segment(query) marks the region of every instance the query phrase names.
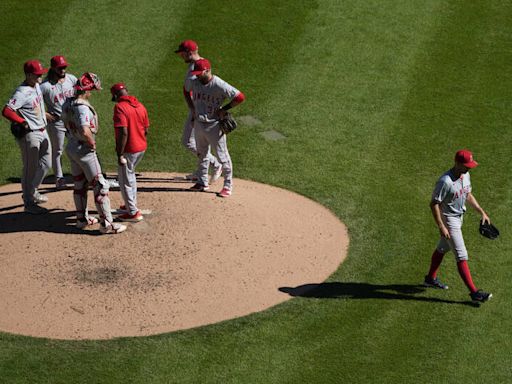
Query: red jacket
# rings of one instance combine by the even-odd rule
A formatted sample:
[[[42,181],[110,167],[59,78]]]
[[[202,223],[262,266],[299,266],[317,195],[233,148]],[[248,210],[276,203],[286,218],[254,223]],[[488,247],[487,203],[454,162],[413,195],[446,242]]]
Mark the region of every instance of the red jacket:
[[[114,114],[113,119],[115,128],[126,127],[128,132],[128,137],[124,153],[135,153],[145,151],[147,147],[146,135],[146,131],[149,126],[149,121],[147,111],[143,104],[138,101],[136,97],[129,95],[119,97],[119,99],[114,108]],[[119,135],[119,130],[115,129],[116,140]]]

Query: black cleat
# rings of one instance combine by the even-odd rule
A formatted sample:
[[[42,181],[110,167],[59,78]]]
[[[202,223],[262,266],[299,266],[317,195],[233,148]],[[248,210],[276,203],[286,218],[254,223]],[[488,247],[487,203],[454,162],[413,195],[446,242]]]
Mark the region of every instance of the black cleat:
[[[478,292],[470,293],[470,296],[473,302],[476,303],[482,303],[487,301],[492,298],[492,293],[488,293],[481,290],[476,291]]]
[[[442,283],[436,278],[432,278],[427,275],[425,277],[423,285],[426,287],[441,289],[448,289],[448,286]]]

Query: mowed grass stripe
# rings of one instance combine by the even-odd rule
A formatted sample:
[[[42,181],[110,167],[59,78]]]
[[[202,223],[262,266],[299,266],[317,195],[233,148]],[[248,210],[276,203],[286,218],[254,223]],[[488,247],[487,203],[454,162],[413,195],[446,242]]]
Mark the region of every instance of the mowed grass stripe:
[[[280,103],[274,96],[282,85],[283,73],[290,64],[289,60],[296,48],[297,41],[303,32],[308,15],[312,13],[315,6],[313,1],[305,0],[283,3],[277,3],[266,0],[255,2],[244,1],[235,3],[209,2],[200,2],[182,21],[182,27],[172,46],[173,50],[183,39],[192,39],[198,42],[200,55],[211,60],[213,73],[239,89],[246,95],[247,101],[232,111],[235,116],[250,115],[263,121],[262,126],[252,127],[243,126],[228,138],[228,147],[233,160],[235,177],[245,177],[252,176],[249,171],[266,165],[263,158],[253,161],[253,152],[266,156],[262,149],[267,147],[257,132],[269,129],[269,117],[275,109],[267,110],[265,101],[270,100]],[[180,142],[183,124],[186,118],[188,111],[182,95],[183,81],[187,66],[180,57],[169,50],[166,60],[161,63],[158,71],[153,74],[145,95],[151,99],[151,93],[158,95],[158,107],[154,111],[154,119],[166,123],[158,142],[153,142],[152,147],[147,154],[156,167],[165,170],[177,170],[192,171],[196,166],[196,159],[183,149]],[[161,81],[162,73],[168,73],[165,84]],[[198,11],[210,9],[215,11]]]
[[[129,1],[115,4],[98,1],[85,2],[75,1],[64,7],[57,6],[50,10],[51,16],[42,15],[38,25],[39,30],[37,39],[27,32],[27,39],[38,41],[36,56],[48,67],[50,58],[57,54],[64,55],[70,64],[69,71],[77,76],[86,71],[90,71],[99,74],[104,90],[94,94],[91,101],[96,108],[100,118],[100,132],[98,136],[98,152],[101,156],[103,167],[111,171],[116,169],[115,161],[114,138],[112,130],[112,113],[113,105],[109,89],[114,82],[124,81],[132,93],[140,97],[147,107],[152,118],[154,110],[158,108],[158,94],[146,101],[141,95],[144,89],[150,86],[151,74],[159,70],[161,63],[174,48],[176,35],[181,27],[181,21],[189,10],[190,1],[175,1],[170,5],[165,1],[155,1],[144,3]],[[10,61],[8,69],[11,77],[18,79],[14,87],[24,79],[20,66],[27,59],[22,57],[20,63]],[[3,179],[14,176],[7,169],[2,172]],[[17,12],[32,14],[26,9],[18,9]],[[165,87],[165,81],[158,79],[157,83]],[[159,119],[151,119],[157,128]],[[70,169],[65,158],[65,170]]]
[[[417,70],[408,99],[397,123],[393,138],[385,143],[385,159],[410,171],[415,183],[409,183],[406,178],[393,178],[394,170],[380,173],[379,182],[385,182],[395,192],[412,196],[408,201],[392,200],[392,194],[384,196],[380,204],[389,206],[391,211],[397,212],[401,226],[384,226],[383,233],[395,240],[405,227],[412,241],[400,248],[398,243],[395,260],[388,272],[382,271],[381,276],[407,277],[415,268],[420,279],[428,267],[430,252],[434,248],[437,236],[427,205],[430,192],[437,177],[452,165],[454,151],[465,146],[473,149],[482,165],[473,172],[474,191],[484,207],[495,214],[495,219],[500,220],[499,215],[509,216],[509,208],[503,206],[507,193],[490,199],[485,190],[494,184],[499,188],[507,188],[508,181],[495,178],[507,160],[496,139],[496,130],[503,131],[503,120],[510,120],[510,114],[502,105],[502,96],[507,91],[495,74],[503,72],[503,63],[510,60],[510,53],[502,49],[512,32],[507,21],[511,10],[506,7],[492,7],[482,3],[469,4],[460,2],[447,8],[439,30],[418,60]],[[390,352],[387,357],[393,365],[404,365],[403,357],[406,353],[417,361],[421,358],[422,350],[430,348],[436,352],[423,358],[427,366],[435,366],[436,356],[443,356],[443,365],[436,371],[441,381],[463,382],[477,376],[494,377],[491,381],[502,382],[504,371],[500,369],[508,352],[491,352],[501,341],[502,335],[484,326],[493,322],[497,308],[502,306],[503,294],[509,284],[495,274],[500,271],[499,260],[507,258],[505,250],[483,241],[476,233],[478,215],[471,211],[465,218],[465,234],[475,283],[498,294],[490,305],[479,309],[458,305],[435,306],[436,316],[445,319],[443,326],[430,319],[427,310],[411,310],[407,316],[412,327],[400,343],[388,342]],[[450,252],[444,262],[441,277],[450,283],[450,292],[440,294],[432,292],[430,296],[458,300],[468,300],[467,290],[460,281]],[[460,371],[460,353],[480,357]],[[374,219],[383,225],[389,218],[379,209],[377,201]],[[413,375],[418,372],[417,365],[406,368]],[[503,143],[510,143],[510,134],[502,134]],[[422,212],[411,216],[419,206]],[[394,266],[402,266],[398,274]],[[497,203],[501,209],[492,209]],[[495,120],[496,114],[503,117]]]
[[[51,5],[43,2],[35,1],[27,1],[5,0],[0,3],[0,34],[2,41],[0,48],[0,97],[1,108],[8,101],[14,90],[24,79],[23,68],[24,62],[30,59],[46,59],[39,56],[41,47],[50,32],[51,28],[57,17],[55,9],[65,12],[68,1],[53,1]],[[0,162],[0,184],[6,183],[8,177],[18,177],[21,173],[21,161],[19,161],[19,149],[9,129],[9,123],[1,117],[0,130],[0,153],[4,161]],[[32,11],[37,8],[37,12]]]
[[[253,107],[249,101],[237,111],[244,114],[249,111],[263,117],[265,127],[242,130],[230,139],[240,175],[271,181],[310,196],[328,206],[350,225],[352,238],[350,256],[332,281],[366,283],[376,289],[390,283],[410,283],[421,277],[426,266],[419,256],[410,253],[410,248],[431,251],[435,228],[414,224],[415,218],[429,220],[428,211],[417,215],[415,210],[422,199],[419,192],[398,211],[407,226],[401,226],[386,203],[396,198],[397,186],[409,184],[410,174],[399,165],[403,159],[410,165],[409,154],[415,154],[414,146],[431,153],[438,146],[428,142],[420,146],[409,130],[428,136],[404,110],[420,105],[426,96],[414,90],[422,76],[434,76],[445,64],[433,65],[430,56],[442,55],[447,46],[461,38],[456,26],[447,29],[448,34],[440,33],[444,24],[477,23],[478,29],[468,39],[473,42],[481,32],[488,37],[495,33],[501,39],[493,39],[500,64],[504,63],[508,28],[482,24],[481,15],[473,18],[457,5],[448,7],[442,2],[344,4],[321,2],[318,10],[306,2],[299,4],[310,7],[302,14],[309,24],[285,36],[291,48],[281,55],[272,51],[279,61],[289,63],[284,72],[269,66],[266,73],[251,81],[268,85],[268,101]],[[488,334],[493,341],[506,332],[509,317],[503,305],[493,303],[481,309],[494,316],[490,320],[456,305],[400,299],[391,288],[388,297],[358,289],[345,292],[355,298],[296,299],[267,311],[244,318],[195,330],[148,338],[79,343],[55,342],[2,335],[2,373],[8,382],[138,382],[395,382],[416,382],[441,369],[443,382],[459,382],[470,373],[474,382],[505,382],[507,378],[505,352],[512,350],[506,336],[495,343],[498,354],[483,342],[484,364],[496,354],[497,358],[491,363],[496,373],[476,372],[474,344],[463,342],[473,338],[482,342]],[[297,12],[294,6],[280,5],[275,18],[253,19],[237,5],[233,13],[266,37],[273,23],[285,28],[296,28],[286,23],[286,12]],[[267,143],[256,133],[267,126],[285,131],[290,139],[283,143]],[[221,36],[234,43],[226,47],[226,62],[230,56],[245,56],[245,50],[233,49],[245,41],[230,38],[227,31]],[[172,135],[180,131],[186,111],[179,98],[173,106],[180,114],[179,123],[170,122]],[[501,270],[501,284],[510,265],[502,250],[494,261]],[[420,178],[432,184],[439,173],[428,162]],[[172,116],[163,111],[156,116],[157,138],[164,133],[164,121]],[[186,154],[180,147],[180,155],[170,154],[171,164],[188,166]],[[221,75],[245,91],[242,71],[239,82],[220,66]],[[424,297],[457,299],[459,294],[455,292],[432,292]],[[259,74],[260,63],[273,63],[267,56],[262,62],[254,61],[248,73]],[[184,69],[181,61],[173,78],[180,88]],[[443,268],[451,271],[451,281],[459,279],[448,257]],[[483,19],[508,20],[507,15],[496,15],[501,6]],[[222,8],[215,20],[226,24],[230,14]],[[202,33],[190,37],[191,27],[177,39],[189,37],[202,41]],[[176,58],[169,54],[169,66],[162,66],[161,71],[168,70]],[[293,95],[294,110],[286,109],[292,102],[282,96]],[[247,47],[262,46],[254,36]],[[449,375],[456,361],[459,374]],[[164,164],[165,151],[154,164]],[[498,145],[495,137],[488,140],[490,147]],[[444,169],[445,161],[438,156],[439,167]],[[493,116],[502,116],[499,110],[493,110]],[[382,156],[390,167],[381,165]],[[506,95],[504,84],[498,92]],[[402,252],[400,243],[410,247]],[[334,52],[322,49],[335,46]],[[497,197],[508,195],[497,191]],[[294,88],[284,93],[283,87]],[[447,356],[453,343],[452,355]],[[496,325],[498,319],[505,327]]]

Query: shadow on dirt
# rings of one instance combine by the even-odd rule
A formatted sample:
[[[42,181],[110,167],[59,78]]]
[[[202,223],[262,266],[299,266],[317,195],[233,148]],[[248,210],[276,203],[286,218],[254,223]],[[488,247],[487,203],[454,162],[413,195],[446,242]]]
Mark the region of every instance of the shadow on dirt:
[[[73,211],[65,211],[58,209],[50,210],[46,213],[38,215],[33,215],[22,212],[13,212],[0,214],[0,234],[4,233],[27,232],[44,232],[70,234],[77,234],[93,236],[100,235],[99,227],[95,230],[82,230],[75,227],[76,221],[76,213]]]

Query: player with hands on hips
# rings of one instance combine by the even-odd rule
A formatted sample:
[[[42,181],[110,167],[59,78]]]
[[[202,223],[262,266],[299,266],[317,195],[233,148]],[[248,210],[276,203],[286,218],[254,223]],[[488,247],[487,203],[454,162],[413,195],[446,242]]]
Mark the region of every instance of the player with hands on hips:
[[[47,122],[43,97],[40,86],[43,76],[47,71],[38,60],[30,60],[24,63],[25,80],[17,87],[12,96],[2,110],[2,115],[11,122],[13,134],[16,133],[16,141],[20,149],[23,165],[21,180],[24,211],[31,214],[44,214],[47,210],[37,205],[48,201],[47,196],[40,194],[37,190],[49,170],[51,162],[51,148],[49,136],[46,130]]]
[[[183,146],[197,156],[197,148],[194,131],[194,117],[193,110],[194,108],[190,91],[186,91],[184,85],[183,90],[184,97],[189,109],[188,116],[183,128],[182,141]],[[196,42],[192,40],[186,40],[181,42],[178,48],[175,52],[180,55],[186,64],[188,64],[188,69],[185,78],[185,83],[189,80],[193,80],[196,76],[191,74],[195,62],[201,58],[198,51],[198,46]],[[210,151],[208,153],[209,165],[212,170],[212,175],[210,181],[212,183],[219,179],[222,173],[222,166],[214,155],[213,157]],[[192,174],[187,176],[187,178],[198,180],[199,169]]]
[[[478,163],[474,161],[472,153],[468,150],[461,150],[456,153],[454,166],[439,178],[434,189],[430,205],[431,211],[440,233],[440,240],[432,255],[430,269],[424,280],[424,286],[445,289],[449,287],[439,281],[437,274],[445,253],[452,249],[455,255],[459,274],[470,292],[470,296],[473,302],[485,302],[491,298],[493,294],[477,289],[474,285],[468,264],[468,254],[461,230],[466,202],[481,215],[481,222],[490,223],[490,219],[486,213],[480,206],[472,192],[469,170],[476,167]]]
[[[75,86],[76,97],[67,99],[62,108],[62,119],[68,131],[68,143],[65,149],[71,163],[71,171],[74,182],[74,189],[73,194],[77,217],[77,228],[82,229],[98,223],[98,219],[88,215],[87,200],[88,185],[92,184],[96,208],[100,216],[100,233],[105,234],[117,234],[126,230],[126,226],[114,223],[112,218],[110,202],[108,195],[109,186],[104,177],[96,153],[96,143],[95,136],[99,128],[97,113],[90,103],[91,91],[102,89],[100,79],[94,73],[86,72],[79,79]]]
[[[48,130],[52,146],[52,165],[56,180],[56,188],[61,189],[67,187],[64,179],[61,160],[64,149],[64,145],[66,129],[61,118],[62,110],[62,106],[67,98],[75,96],[74,86],[78,79],[73,75],[66,72],[68,65],[66,59],[62,56],[53,56],[50,62],[50,69],[47,76],[43,81],[41,85],[41,89],[46,106],[46,116],[48,123]]]
[[[199,59],[194,64],[192,75],[197,77],[193,79],[188,79],[184,89],[192,95],[195,137],[199,160],[199,180],[190,190],[204,191],[209,189],[208,180],[208,148],[212,148],[222,165],[222,173],[224,177],[224,184],[222,189],[219,193],[219,197],[228,197],[232,194],[233,186],[233,168],[227,145],[227,136],[220,131],[219,120],[223,118],[228,110],[244,102],[245,98],[244,94],[217,76],[212,75],[210,62],[206,59]],[[223,105],[226,100],[229,100],[227,104]]]
[[[120,189],[124,202],[124,207],[126,212],[118,216],[119,220],[124,221],[137,222],[143,220],[143,216],[137,205],[137,185],[135,169],[143,157],[147,148],[147,142],[146,138],[149,125],[149,121],[147,111],[143,104],[134,96],[129,95],[128,91],[124,83],[116,83],[111,87],[112,101],[116,102],[113,119],[115,131],[116,145],[116,151],[118,158],[118,173]]]

